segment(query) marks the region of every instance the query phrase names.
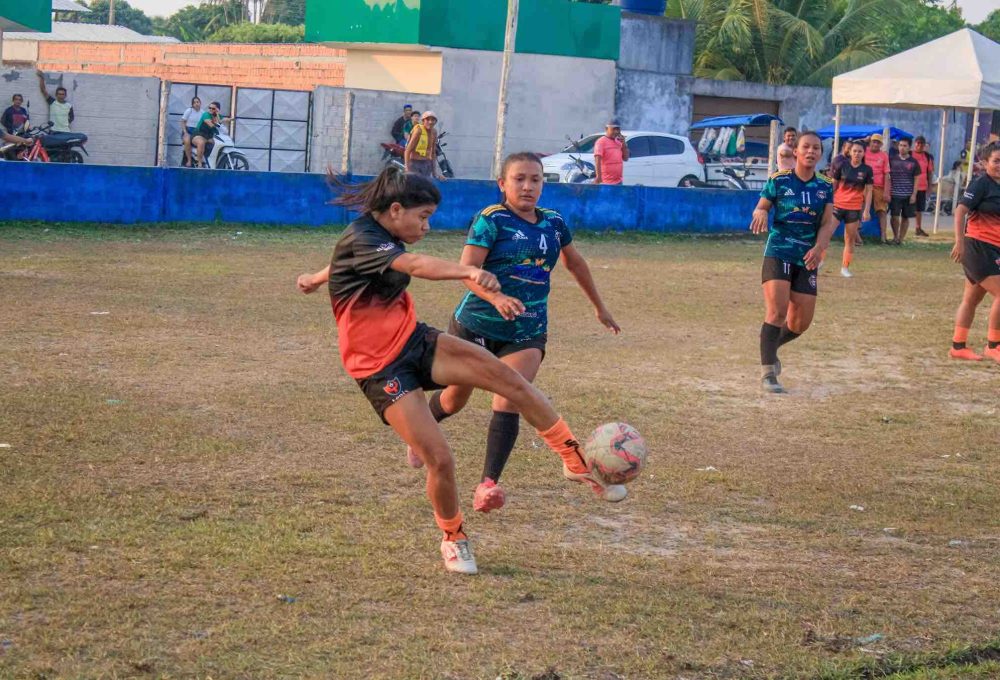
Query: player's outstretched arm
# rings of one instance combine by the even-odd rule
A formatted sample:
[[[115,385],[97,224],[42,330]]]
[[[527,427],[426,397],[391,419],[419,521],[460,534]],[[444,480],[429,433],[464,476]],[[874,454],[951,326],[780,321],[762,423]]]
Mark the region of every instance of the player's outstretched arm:
[[[298,277],[297,284],[299,291],[306,294],[310,294],[329,281],[330,265],[313,274],[303,274]]]
[[[585,258],[573,244],[569,244],[561,248],[560,257],[566,267],[593,306],[598,321],[614,334],[619,334],[621,330],[604,303],[598,291],[591,272]]]
[[[490,291],[469,278],[462,281],[472,293],[493,305],[497,310],[501,317],[508,321],[513,320],[526,310],[521,300],[504,294],[499,291]],[[488,248],[472,245],[466,245],[461,256],[461,264],[472,267],[481,268],[489,252]]]
[[[431,256],[410,253],[406,253],[393,260],[390,266],[393,270],[404,273],[417,278],[436,281],[449,280],[469,280],[489,291],[500,291],[500,285],[496,277],[491,273],[478,267],[474,267]]]
[[[768,215],[773,205],[771,201],[765,198],[760,198],[753,214],[750,229],[753,234],[759,234],[768,232]]]
[[[834,209],[832,203],[828,203],[825,207],[815,246],[807,252],[803,258],[807,269],[812,270],[816,270],[821,262],[824,254],[829,246],[833,234],[839,225],[839,221],[834,216]]]
[[[873,200],[873,193],[874,189],[872,184],[866,184],[864,192],[864,204],[863,208],[862,221],[866,222],[871,219],[871,207]]]
[[[961,262],[964,256],[966,220],[969,212],[968,207],[960,203],[954,213],[955,243],[951,252],[952,259],[956,262]]]

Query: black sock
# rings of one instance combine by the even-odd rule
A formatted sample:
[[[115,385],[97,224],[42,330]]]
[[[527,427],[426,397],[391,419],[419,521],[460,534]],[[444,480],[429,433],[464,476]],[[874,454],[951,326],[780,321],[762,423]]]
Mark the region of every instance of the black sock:
[[[1000,341],[988,341],[988,348],[990,349],[994,349],[1000,346]]]
[[[967,346],[965,342],[953,342],[953,349],[958,350],[966,349],[966,345]]]
[[[519,433],[519,413],[514,413],[494,411],[488,430],[486,457],[483,473],[483,480],[487,478],[498,481],[513,449]]]
[[[787,326],[783,326],[780,334],[778,340],[778,347],[782,346],[798,338],[802,334],[795,333],[789,330]]]
[[[433,393],[433,394],[429,401],[429,405],[432,415],[438,423],[439,423],[454,414],[452,414],[445,412],[441,404],[441,392],[438,391]]]
[[[770,366],[775,364],[777,360],[778,341],[783,328],[765,322],[762,325],[760,335],[760,342],[761,364],[765,366]]]

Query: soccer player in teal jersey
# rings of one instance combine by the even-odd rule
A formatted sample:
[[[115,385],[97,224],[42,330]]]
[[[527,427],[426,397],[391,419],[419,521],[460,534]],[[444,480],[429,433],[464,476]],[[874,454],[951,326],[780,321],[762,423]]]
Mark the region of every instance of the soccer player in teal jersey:
[[[769,232],[762,271],[762,282],[766,312],[760,335],[763,391],[770,393],[780,393],[785,391],[778,380],[782,368],[777,356],[778,348],[800,336],[810,325],[814,315],[817,292],[817,271],[838,223],[833,214],[833,182],[828,178],[816,173],[816,165],[822,155],[822,144],[816,132],[804,132],[798,139],[795,150],[796,166],[794,170],[779,172],[770,177],[761,193],[750,227],[754,234]],[[773,208],[775,212],[773,224],[769,231],[768,214]]]
[[[462,299],[449,326],[449,333],[484,347],[527,379],[533,381],[544,358],[547,338],[547,307],[551,273],[560,259],[592,304],[598,321],[614,334],[621,332],[601,298],[585,260],[573,244],[573,236],[558,212],[537,207],[544,183],[542,166],[537,156],[530,153],[518,153],[507,157],[503,164],[498,184],[504,195],[504,202],[484,209],[474,218],[461,259],[462,264],[480,267],[497,276],[502,292],[490,291],[478,285],[468,285],[469,291]],[[486,459],[481,482],[474,495],[474,509],[483,512],[502,507],[505,501],[503,490],[497,483],[518,437],[520,416],[512,403],[499,395],[493,395],[493,415],[488,429]],[[453,385],[431,396],[431,412],[439,421],[462,410],[473,390]],[[596,494],[608,501],[621,501],[627,493],[623,485],[602,486],[592,485]],[[408,456],[411,464],[420,464],[413,456]]]

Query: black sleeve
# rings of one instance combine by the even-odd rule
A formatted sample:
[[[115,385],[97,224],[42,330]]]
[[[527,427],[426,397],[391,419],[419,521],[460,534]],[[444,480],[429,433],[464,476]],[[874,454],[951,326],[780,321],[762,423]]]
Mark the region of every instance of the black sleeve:
[[[9,133],[13,133],[12,126],[13,125],[12,108],[8,107],[3,113],[0,119],[0,126]]]
[[[874,173],[871,167],[863,164],[862,167],[865,171],[865,180],[864,185],[873,185],[873,177]]]
[[[921,169],[919,163],[915,159],[911,159],[912,161],[911,168],[913,177],[918,177],[921,173]]]
[[[361,232],[356,234],[352,247],[353,258],[352,267],[358,274],[365,276],[383,274],[389,269],[393,261],[405,253],[405,249],[394,241],[376,233],[368,232]]]
[[[403,132],[403,128],[405,124],[405,121],[403,117],[400,117],[394,122],[391,130],[391,134],[394,139],[402,136]]]
[[[987,182],[992,181],[988,176],[984,175],[973,181],[965,191],[958,203],[971,211],[975,211],[985,198],[989,186]]]
[[[70,109],[68,118],[70,123],[73,123],[75,119],[75,112],[73,108],[71,107]]]
[[[50,95],[46,97],[46,101],[48,105],[50,105],[54,102],[56,101],[54,97]]]
[[[842,180],[841,179],[842,174],[841,171],[842,166],[834,162],[831,166],[830,178],[836,181]]]

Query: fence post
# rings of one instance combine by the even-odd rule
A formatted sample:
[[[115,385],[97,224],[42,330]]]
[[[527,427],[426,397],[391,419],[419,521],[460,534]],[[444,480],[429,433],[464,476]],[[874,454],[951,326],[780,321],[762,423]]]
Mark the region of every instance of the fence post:
[[[161,167],[166,167],[166,160],[168,127],[168,111],[169,97],[171,86],[171,81],[161,81],[160,86],[160,98],[158,126],[156,166]]]
[[[347,175],[351,174],[351,147],[353,136],[353,113],[355,98],[353,91],[347,92],[344,119],[344,134],[341,169],[341,173]]]

